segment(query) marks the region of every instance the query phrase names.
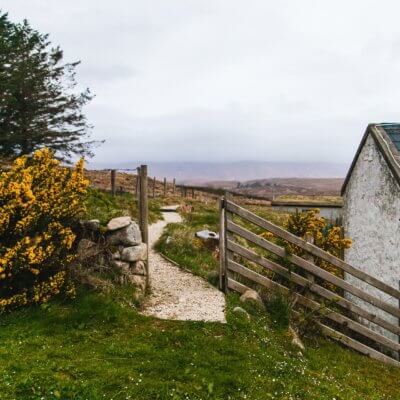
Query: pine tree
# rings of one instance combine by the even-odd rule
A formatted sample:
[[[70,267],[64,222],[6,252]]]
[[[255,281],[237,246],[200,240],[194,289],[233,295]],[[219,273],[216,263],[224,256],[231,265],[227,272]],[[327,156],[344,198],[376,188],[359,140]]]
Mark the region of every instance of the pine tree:
[[[82,140],[90,134],[91,127],[82,111],[83,106],[93,98],[88,88],[80,93],[76,93],[75,69],[79,62],[69,63],[63,63],[63,51],[58,47],[52,47],[47,34],[42,34],[31,28],[26,19],[23,23],[15,24],[9,21],[8,16],[0,11],[0,158],[12,158],[25,154],[30,154],[38,148],[45,147],[52,148],[60,159],[68,160],[73,154],[91,156],[91,148],[96,142]]]

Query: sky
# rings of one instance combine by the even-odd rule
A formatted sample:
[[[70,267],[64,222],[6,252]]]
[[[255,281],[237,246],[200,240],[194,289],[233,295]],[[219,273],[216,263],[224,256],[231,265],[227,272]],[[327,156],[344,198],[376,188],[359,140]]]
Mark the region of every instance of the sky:
[[[238,160],[350,162],[368,123],[400,121],[400,25],[398,21],[400,6],[398,1],[246,0],[56,0],[0,0],[0,7],[16,22],[25,18],[39,31],[50,34],[50,40],[63,48],[66,61],[82,60],[76,77],[82,87],[89,87],[97,97],[84,109],[93,127],[92,138],[107,141],[96,152],[95,162],[110,163],[117,161],[234,161]]]

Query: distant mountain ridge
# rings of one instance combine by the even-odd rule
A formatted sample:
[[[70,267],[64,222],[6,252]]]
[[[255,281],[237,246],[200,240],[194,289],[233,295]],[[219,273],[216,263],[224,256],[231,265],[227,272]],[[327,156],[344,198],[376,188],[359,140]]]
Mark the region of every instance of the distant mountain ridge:
[[[169,179],[176,178],[178,182],[206,182],[218,180],[228,181],[229,180],[241,181],[274,178],[340,178],[345,176],[349,165],[341,163],[317,162],[267,162],[249,161],[227,162],[192,162],[147,162],[127,163],[123,162],[106,164],[93,162],[88,164],[88,169],[99,169],[110,168],[117,169],[134,168],[143,163],[149,165],[149,175],[157,177],[166,177]]]

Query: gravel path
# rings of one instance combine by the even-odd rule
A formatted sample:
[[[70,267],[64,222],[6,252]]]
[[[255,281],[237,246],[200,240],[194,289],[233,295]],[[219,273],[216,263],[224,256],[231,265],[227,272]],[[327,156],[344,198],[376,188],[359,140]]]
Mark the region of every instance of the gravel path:
[[[163,213],[164,220],[158,222],[149,226],[149,234],[150,248],[149,252],[151,293],[145,302],[143,310],[144,315],[152,316],[163,319],[226,322],[225,317],[225,299],[223,293],[218,290],[203,279],[183,270],[171,263],[167,261],[153,249],[153,246],[161,235],[166,225],[173,222],[180,222],[181,218],[179,214],[174,212]]]

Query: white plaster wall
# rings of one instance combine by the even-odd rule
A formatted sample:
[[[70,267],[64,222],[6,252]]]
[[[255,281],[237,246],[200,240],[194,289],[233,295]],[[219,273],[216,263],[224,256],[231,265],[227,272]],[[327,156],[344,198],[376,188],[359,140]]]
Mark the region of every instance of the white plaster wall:
[[[372,275],[393,287],[398,288],[400,277],[400,188],[393,176],[382,155],[378,149],[373,138],[369,136],[360,154],[347,187],[344,199],[343,215],[345,235],[353,240],[353,245],[345,254],[345,260],[352,265]],[[345,279],[357,286],[367,290],[372,294],[398,307],[398,300],[347,274]],[[346,296],[369,310],[398,325],[398,319],[350,295]],[[397,341],[397,336],[373,324],[368,324],[375,330]]]

